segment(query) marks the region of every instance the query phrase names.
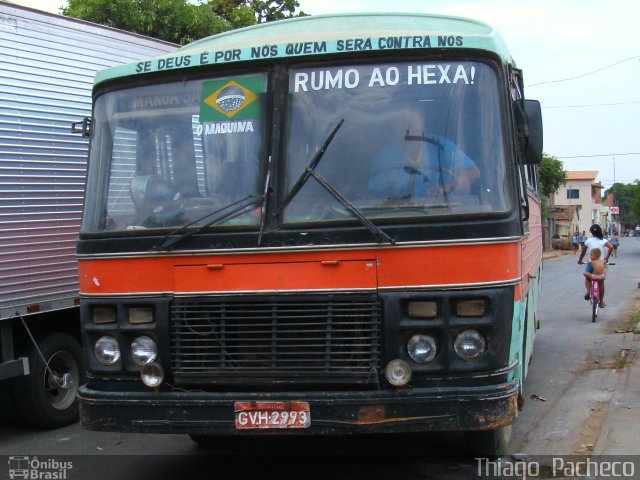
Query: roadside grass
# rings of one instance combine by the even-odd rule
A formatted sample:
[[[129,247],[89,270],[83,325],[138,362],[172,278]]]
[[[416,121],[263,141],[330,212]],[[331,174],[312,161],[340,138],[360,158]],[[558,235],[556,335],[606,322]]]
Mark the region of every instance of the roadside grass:
[[[635,331],[640,323],[640,311],[636,310],[630,316],[627,321],[626,326],[626,330],[629,331]]]
[[[618,370],[624,369],[626,366],[630,365],[634,362],[635,352],[629,349],[622,349],[618,357],[615,362],[613,367]],[[638,309],[638,302],[636,302],[636,307],[632,313],[629,316],[624,325],[624,332],[636,332],[640,323],[640,309]]]

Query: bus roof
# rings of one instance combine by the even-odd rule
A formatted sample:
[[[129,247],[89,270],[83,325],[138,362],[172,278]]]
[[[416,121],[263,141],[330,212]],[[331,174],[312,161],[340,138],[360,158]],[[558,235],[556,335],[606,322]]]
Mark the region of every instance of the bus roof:
[[[459,17],[428,14],[400,13],[354,13],[298,17],[261,24],[225,32],[193,42],[171,54],[130,64],[114,67],[98,72],[95,84],[121,77],[217,64],[278,58],[324,55],[337,53],[393,50],[438,49],[473,49],[496,54],[505,62],[512,63],[512,59],[500,34],[492,27],[480,21]]]

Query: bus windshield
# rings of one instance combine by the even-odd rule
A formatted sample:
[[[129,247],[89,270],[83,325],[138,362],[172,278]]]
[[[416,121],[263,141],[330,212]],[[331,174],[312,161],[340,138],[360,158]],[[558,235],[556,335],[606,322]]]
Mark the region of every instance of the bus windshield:
[[[424,222],[437,217],[504,213],[510,209],[506,147],[496,71],[490,64],[477,61],[433,61],[329,66],[294,66],[287,70],[283,130],[272,131],[267,127],[268,97],[268,72],[154,84],[109,91],[96,98],[83,233],[156,230],[212,224],[222,228],[261,229],[266,218],[259,205],[267,176],[269,152],[266,146],[280,144],[281,158],[273,158],[279,172],[271,182],[278,182],[279,197],[270,199],[275,210],[340,123],[334,136],[314,168],[347,202],[341,200],[316,178],[308,180],[284,205],[276,221],[286,224],[329,224],[338,221],[355,221],[353,206],[367,218],[379,222],[394,221]]]
[[[344,121],[316,168],[317,173],[370,218],[415,217],[420,220],[432,216],[476,214],[482,212],[503,212],[510,209],[506,175],[505,152],[496,71],[487,64],[467,61],[453,62],[435,62],[346,65],[335,67],[295,67],[289,73],[286,155],[286,190],[290,189],[324,140],[340,121]],[[351,216],[319,182],[309,180],[285,209],[284,221],[294,223],[345,218]]]

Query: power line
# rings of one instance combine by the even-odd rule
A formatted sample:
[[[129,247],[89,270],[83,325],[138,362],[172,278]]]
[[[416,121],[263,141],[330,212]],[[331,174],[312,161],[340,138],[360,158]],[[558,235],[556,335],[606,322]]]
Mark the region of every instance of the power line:
[[[530,88],[532,87],[546,84],[563,82],[573,80],[594,74],[601,71],[615,66],[628,61],[640,58],[639,56],[634,56],[617,62],[580,75],[572,77],[561,79],[547,81],[534,84],[526,86],[525,88]]]
[[[567,159],[576,158],[582,158],[605,157],[612,157],[632,155],[640,155],[640,152],[628,152],[624,153],[615,153],[603,154],[585,155],[563,156],[556,156],[556,158],[563,158]]]
[[[639,104],[640,101],[633,101],[629,102],[621,102],[613,103],[593,104],[577,105],[555,106],[542,106],[542,109],[550,109],[573,108],[595,107],[606,106],[613,106],[626,105]]]

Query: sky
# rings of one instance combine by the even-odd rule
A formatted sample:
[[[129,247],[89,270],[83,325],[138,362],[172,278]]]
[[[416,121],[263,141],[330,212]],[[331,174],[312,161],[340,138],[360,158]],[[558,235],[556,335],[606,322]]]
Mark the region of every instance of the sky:
[[[301,11],[314,15],[349,12],[388,11],[449,14],[473,18],[490,24],[502,34],[517,65],[524,73],[526,98],[540,100],[542,105],[544,130],[544,152],[561,160],[565,170],[594,170],[599,172],[597,179],[607,188],[615,182],[631,183],[640,178],[640,81],[640,37],[637,24],[640,17],[640,2],[633,0],[407,0],[393,2],[387,0],[299,0]],[[16,3],[55,13],[65,4],[65,0],[12,0]]]

